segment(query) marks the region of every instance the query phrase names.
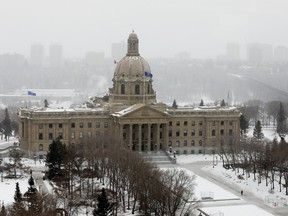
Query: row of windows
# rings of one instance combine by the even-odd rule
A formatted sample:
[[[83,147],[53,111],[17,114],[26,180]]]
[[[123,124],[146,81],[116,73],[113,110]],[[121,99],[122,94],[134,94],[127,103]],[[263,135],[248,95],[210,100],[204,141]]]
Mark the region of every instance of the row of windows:
[[[48,135],[48,139],[51,140],[53,140],[55,138],[65,139],[63,138],[63,134],[64,133],[60,132],[59,131],[58,136],[54,137],[53,133],[49,133]],[[83,139],[85,137],[85,133],[83,132],[79,132],[79,139]],[[39,133],[38,135],[38,139],[40,140],[44,140],[44,135],[43,133]],[[72,139],[76,139],[76,134],[75,132],[71,132],[70,138]],[[87,138],[92,137],[92,132],[90,131],[89,130],[86,134]],[[96,136],[100,136],[100,131],[96,131]]]
[[[181,135],[180,130],[177,130],[175,135],[177,136],[175,137],[180,137]],[[188,136],[188,131],[186,130],[183,131],[183,136],[186,137]],[[195,130],[193,130],[195,129],[191,130],[191,136],[195,136],[196,134]],[[201,130],[198,131],[198,136],[203,136],[203,131]],[[169,130],[169,137],[172,137],[172,130]]]
[[[216,136],[216,131],[214,128],[211,132],[211,136]],[[224,129],[221,129],[220,132],[221,137],[222,136],[225,135]],[[233,134],[233,130],[231,129],[229,129],[229,136],[232,136]]]
[[[140,95],[140,87],[137,83],[135,86],[135,95]],[[125,94],[125,84],[121,84],[121,88],[120,92],[121,94]],[[147,84],[147,94],[150,94],[150,86],[151,85]]]
[[[176,147],[181,147],[181,143],[178,139],[176,142]],[[188,141],[186,140],[183,141],[183,146],[188,146]],[[191,141],[190,145],[193,146],[195,146],[195,140],[191,140]],[[199,140],[198,143],[199,146],[202,146],[203,145],[203,141],[201,140]],[[172,142],[170,140],[169,142],[169,146],[172,146]]]
[[[178,121],[176,121],[175,125],[178,126],[182,126],[180,125],[187,126],[188,126],[188,121],[182,121],[184,122]],[[191,126],[196,126],[196,121],[191,121]],[[199,121],[198,124],[199,126],[203,126],[203,121]],[[224,126],[225,125],[225,121],[220,121],[220,125]],[[213,121],[211,122],[212,126],[216,126],[216,121]],[[173,126],[173,122],[171,120],[169,123],[169,126]],[[229,121],[228,125],[229,124],[231,126],[233,125],[233,121]]]
[[[93,123],[92,122],[88,122],[87,124],[87,128],[91,128],[93,127]],[[79,128],[84,128],[85,126],[83,122],[80,122],[79,124]],[[96,128],[100,128],[101,126],[101,122],[96,122]],[[108,128],[109,125],[108,122],[104,122],[104,128]],[[76,128],[76,123],[71,123],[71,128]],[[63,128],[63,124],[61,122],[59,125],[58,123],[58,128]],[[49,123],[48,126],[49,128],[53,128],[53,124]],[[43,124],[39,124],[38,127],[39,125],[39,129],[43,129]],[[55,125],[56,127],[56,124]]]

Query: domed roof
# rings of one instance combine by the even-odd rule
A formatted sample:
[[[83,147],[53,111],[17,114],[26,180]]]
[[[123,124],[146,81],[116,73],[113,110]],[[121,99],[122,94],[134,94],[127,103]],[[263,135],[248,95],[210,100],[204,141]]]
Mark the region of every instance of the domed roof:
[[[129,36],[128,41],[127,52],[126,56],[121,59],[117,64],[114,74],[114,78],[126,77],[135,78],[142,77],[144,76],[144,72],[148,72],[151,73],[150,67],[146,60],[140,56],[138,49],[138,43],[139,43],[137,35],[133,31]]]
[[[123,58],[117,63],[117,64],[114,75],[114,78],[118,77],[122,77],[126,76],[131,77],[142,77],[144,76],[144,72],[151,72],[150,67],[146,60],[140,56],[127,56]]]

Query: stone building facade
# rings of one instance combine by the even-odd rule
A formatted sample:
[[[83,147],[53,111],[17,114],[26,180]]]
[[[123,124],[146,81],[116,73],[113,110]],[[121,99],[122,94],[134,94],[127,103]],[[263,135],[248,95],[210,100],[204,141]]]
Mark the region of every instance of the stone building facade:
[[[133,32],[129,35],[127,54],[116,64],[113,80],[113,87],[109,89],[109,94],[107,98],[97,98],[85,108],[65,109],[36,108],[32,109],[20,109],[19,115],[20,148],[29,155],[43,157],[46,153],[52,140],[58,137],[65,143],[69,145],[92,145],[96,148],[111,145],[117,145],[128,148],[134,151],[148,151],[171,150],[181,154],[201,154],[210,153],[220,146],[237,145],[239,141],[240,125],[240,114],[236,107],[186,107],[172,108],[163,103],[157,103],[156,94],[153,88],[153,76],[149,64],[139,55],[139,41],[137,35]]]

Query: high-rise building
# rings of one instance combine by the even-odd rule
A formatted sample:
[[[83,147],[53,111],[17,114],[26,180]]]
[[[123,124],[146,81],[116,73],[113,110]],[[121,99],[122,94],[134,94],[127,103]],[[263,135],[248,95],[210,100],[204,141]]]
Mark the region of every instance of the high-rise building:
[[[102,66],[104,63],[105,57],[104,52],[87,52],[85,58],[85,64],[88,66]]]
[[[67,109],[51,109],[43,107],[39,108],[21,109],[19,115],[19,126],[20,146],[30,157],[37,154],[40,158],[45,155],[53,139],[60,138],[65,144],[85,148],[93,144],[93,148],[104,148],[110,145],[129,149],[133,151],[174,151],[179,154],[200,154],[213,153],[218,147],[222,151],[226,148],[230,149],[232,145],[239,145],[240,131],[240,113],[237,108],[225,106],[201,107],[171,107],[161,102],[157,102],[156,95],[153,85],[153,77],[157,76],[157,73],[153,74],[147,61],[140,56],[138,36],[134,32],[129,35],[127,54],[117,63],[112,81],[113,85],[109,90],[109,94],[103,97],[94,97],[81,108]]]
[[[288,48],[284,46],[279,46],[275,48],[274,51],[274,59],[276,62],[285,63],[283,62],[288,62]]]
[[[52,44],[54,45],[50,45],[49,50],[49,66],[54,67],[60,67],[62,65],[63,57],[63,49],[61,45],[57,44]]]
[[[253,43],[249,43],[247,49],[247,57],[248,61],[254,64],[266,63],[270,63],[273,62],[273,48],[271,44]]]
[[[123,41],[119,43],[112,43],[111,50],[111,55],[113,60],[117,61],[121,59],[126,53],[126,50],[127,46],[125,42]]]
[[[36,66],[39,67],[43,66],[44,60],[44,49],[43,45],[39,44],[33,44],[32,46],[31,44],[30,53],[30,63],[32,66]]]
[[[232,61],[239,61],[240,59],[240,47],[238,43],[234,42],[230,43],[228,43],[227,46],[227,60]]]

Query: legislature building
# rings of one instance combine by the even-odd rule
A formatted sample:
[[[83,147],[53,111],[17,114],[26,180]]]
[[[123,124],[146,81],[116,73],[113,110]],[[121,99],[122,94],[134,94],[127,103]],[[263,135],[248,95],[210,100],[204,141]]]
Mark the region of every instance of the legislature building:
[[[153,77],[158,75],[152,73],[149,65],[145,59],[140,56],[138,36],[133,32],[129,35],[127,53],[117,64],[112,81],[113,85],[109,90],[109,94],[100,99],[96,97],[86,103],[86,107],[70,109],[33,108],[29,109],[23,107],[19,112],[19,122],[20,148],[30,156],[38,156],[43,159],[53,139],[60,138],[62,142],[68,145],[87,145],[92,143],[95,148],[107,147],[109,145],[126,147],[134,151],[150,151],[171,150],[179,154],[202,154],[209,153],[222,146],[236,145],[239,141],[240,125],[240,114],[237,108],[231,107],[222,107],[218,106],[212,107],[171,107],[163,103],[157,103],[156,94],[153,88]]]

